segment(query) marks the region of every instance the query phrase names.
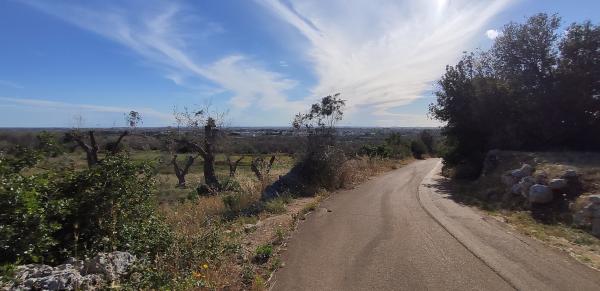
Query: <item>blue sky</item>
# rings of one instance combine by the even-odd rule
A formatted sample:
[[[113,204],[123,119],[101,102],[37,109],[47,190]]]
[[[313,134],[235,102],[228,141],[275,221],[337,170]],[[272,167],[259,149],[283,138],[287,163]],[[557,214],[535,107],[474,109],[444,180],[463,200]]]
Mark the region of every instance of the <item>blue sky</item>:
[[[97,127],[124,126],[123,113],[133,109],[142,113],[145,126],[173,125],[173,108],[202,106],[209,102],[216,110],[227,111],[228,124],[238,126],[287,126],[294,115],[322,96],[339,92],[348,104],[343,126],[434,126],[439,124],[426,117],[427,105],[433,101],[432,91],[435,80],[440,77],[446,64],[454,64],[463,51],[489,47],[497,31],[508,21],[519,21],[537,12],[560,13],[564,24],[589,19],[596,23],[600,21],[600,1],[532,0],[421,0],[417,1],[381,0],[310,0],[134,1],[0,1],[0,127],[72,127],[76,116],[83,116],[84,126]]]

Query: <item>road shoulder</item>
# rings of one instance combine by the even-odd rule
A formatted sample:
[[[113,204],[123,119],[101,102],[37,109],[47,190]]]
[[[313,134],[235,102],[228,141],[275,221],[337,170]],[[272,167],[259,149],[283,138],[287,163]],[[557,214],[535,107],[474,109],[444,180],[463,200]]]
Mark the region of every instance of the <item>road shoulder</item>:
[[[418,197],[421,204],[427,213],[473,254],[491,268],[517,290],[600,290],[600,273],[579,263],[564,253],[547,247],[537,241],[513,232],[497,220],[463,205],[458,204],[447,197],[449,192],[444,186],[445,178],[440,176],[441,162],[424,178],[419,188]]]

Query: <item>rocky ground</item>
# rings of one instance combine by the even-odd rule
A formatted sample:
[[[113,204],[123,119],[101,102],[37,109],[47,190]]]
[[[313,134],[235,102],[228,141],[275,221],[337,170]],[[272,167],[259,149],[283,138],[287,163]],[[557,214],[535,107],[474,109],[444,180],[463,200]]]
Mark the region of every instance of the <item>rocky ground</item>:
[[[117,286],[124,276],[128,274],[131,266],[135,263],[136,259],[133,255],[127,252],[122,252],[116,251],[109,253],[100,253],[91,259],[83,261],[71,258],[62,264],[54,267],[42,264],[30,264],[17,266],[15,273],[15,281],[2,287],[3,290],[74,290],[78,289],[89,290],[101,290]]]
[[[532,152],[490,151],[485,160],[481,177],[473,182],[456,183],[454,186],[459,194],[454,197],[463,203],[477,206],[502,221],[508,223],[518,231],[567,252],[580,261],[594,268],[600,268],[600,203],[600,154],[575,152]]]

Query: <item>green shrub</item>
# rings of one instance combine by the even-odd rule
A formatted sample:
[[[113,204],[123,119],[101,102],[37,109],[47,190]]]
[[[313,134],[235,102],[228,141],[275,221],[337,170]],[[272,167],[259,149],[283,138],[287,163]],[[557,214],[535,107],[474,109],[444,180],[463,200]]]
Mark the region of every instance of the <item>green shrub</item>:
[[[231,193],[224,194],[221,198],[224,205],[226,209],[226,212],[233,214],[235,213],[239,213],[242,209],[241,196],[242,194],[238,192],[229,192]]]
[[[422,159],[423,157],[427,152],[427,148],[425,144],[420,139],[416,139],[412,141],[411,142],[411,150],[413,154],[414,157],[418,159]]]
[[[131,251],[137,254],[153,254],[167,249],[171,240],[170,232],[157,213],[153,192],[154,188],[153,170],[146,164],[136,164],[126,156],[109,156],[96,166],[80,171],[72,169],[54,169],[31,175],[21,174],[21,169],[32,165],[31,155],[26,153],[10,158],[0,155],[0,207],[3,211],[0,215],[0,255],[2,263],[11,262],[25,263],[32,262],[57,263],[70,256],[80,257],[86,255],[92,256],[101,251],[124,250]]]
[[[261,264],[266,263],[271,256],[273,252],[273,247],[269,244],[264,244],[266,245],[261,245],[257,247],[255,254],[254,259],[256,263]]]

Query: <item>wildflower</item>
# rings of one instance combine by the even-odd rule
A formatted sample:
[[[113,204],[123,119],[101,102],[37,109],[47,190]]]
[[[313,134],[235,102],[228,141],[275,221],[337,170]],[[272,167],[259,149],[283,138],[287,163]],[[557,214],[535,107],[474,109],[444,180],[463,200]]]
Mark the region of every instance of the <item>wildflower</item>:
[[[203,270],[204,269],[208,269],[209,265],[208,267],[208,263],[207,265],[206,263],[202,265]]]

